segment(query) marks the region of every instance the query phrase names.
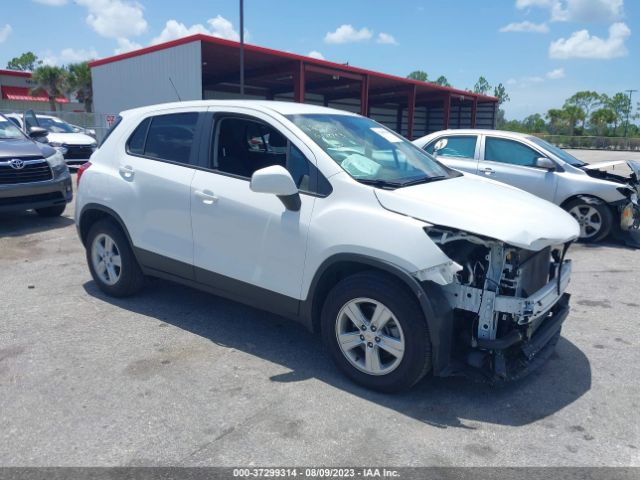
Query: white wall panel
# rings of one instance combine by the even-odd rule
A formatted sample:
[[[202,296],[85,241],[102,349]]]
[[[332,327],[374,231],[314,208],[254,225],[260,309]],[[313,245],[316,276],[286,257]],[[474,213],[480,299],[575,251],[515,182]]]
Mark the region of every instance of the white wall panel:
[[[93,67],[92,72],[94,99],[94,110],[99,113],[107,114],[142,106],[153,104],[178,101],[178,93],[181,101],[202,99],[201,41],[189,43]]]

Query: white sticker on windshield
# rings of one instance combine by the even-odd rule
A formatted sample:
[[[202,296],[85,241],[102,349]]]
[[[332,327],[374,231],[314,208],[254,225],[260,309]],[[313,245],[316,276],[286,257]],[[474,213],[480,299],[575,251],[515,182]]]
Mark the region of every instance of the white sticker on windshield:
[[[390,142],[395,143],[397,143],[402,142],[402,138],[387,130],[383,128],[379,127],[374,127],[370,129]]]

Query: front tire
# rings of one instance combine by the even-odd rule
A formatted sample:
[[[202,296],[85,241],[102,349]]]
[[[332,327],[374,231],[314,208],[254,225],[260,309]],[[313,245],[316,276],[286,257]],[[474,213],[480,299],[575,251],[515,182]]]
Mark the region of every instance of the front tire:
[[[613,216],[611,210],[605,203],[598,199],[593,198],[585,199],[577,198],[567,203],[564,207],[578,222],[580,226],[580,235],[579,240],[586,243],[598,242],[608,236],[612,228],[613,222]]]
[[[431,368],[431,341],[426,321],[417,300],[397,279],[377,272],[370,271],[356,274],[343,279],[329,292],[323,307],[321,317],[322,336],[334,362],[354,382],[371,389],[386,392],[394,392],[408,389],[420,380]]]
[[[127,239],[119,226],[109,219],[97,221],[90,229],[86,241],[86,255],[91,275],[99,288],[105,293],[111,296],[118,297],[129,296],[139,291],[144,283],[144,276],[137,262]]]
[[[62,215],[67,205],[62,204],[64,205],[60,205],[36,209],[36,212],[39,216],[47,218],[52,217],[56,217]]]

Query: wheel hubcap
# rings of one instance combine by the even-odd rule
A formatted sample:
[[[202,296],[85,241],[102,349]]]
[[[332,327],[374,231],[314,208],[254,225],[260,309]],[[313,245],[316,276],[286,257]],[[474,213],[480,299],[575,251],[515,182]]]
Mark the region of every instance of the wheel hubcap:
[[[602,218],[598,211],[594,207],[584,204],[582,205],[578,205],[570,209],[569,212],[578,222],[580,226],[580,238],[591,238],[598,234],[602,227]]]
[[[371,375],[385,375],[396,369],[402,360],[405,349],[405,340],[402,329],[394,314],[383,303],[367,298],[358,298],[349,301],[339,311],[335,326],[336,336],[341,352],[350,363],[359,370]]]
[[[93,241],[91,249],[91,257],[94,270],[97,274],[102,282],[111,286],[118,282],[121,272],[121,258],[119,250],[114,240],[106,234],[99,234]]]

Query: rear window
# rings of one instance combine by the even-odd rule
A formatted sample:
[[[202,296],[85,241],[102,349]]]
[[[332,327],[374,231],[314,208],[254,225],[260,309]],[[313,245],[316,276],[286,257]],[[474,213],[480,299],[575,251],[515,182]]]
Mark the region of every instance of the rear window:
[[[179,163],[189,164],[198,116],[198,112],[187,112],[149,117],[141,122],[128,139],[127,144],[127,153]]]
[[[475,155],[477,136],[450,136],[448,137],[442,137],[429,144],[425,149],[429,153],[439,156],[474,159]]]

